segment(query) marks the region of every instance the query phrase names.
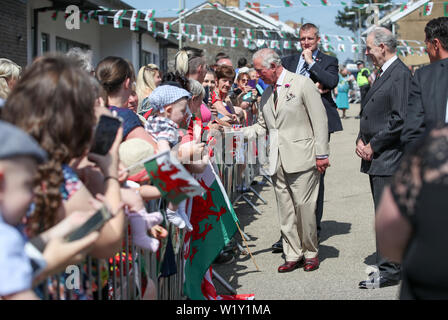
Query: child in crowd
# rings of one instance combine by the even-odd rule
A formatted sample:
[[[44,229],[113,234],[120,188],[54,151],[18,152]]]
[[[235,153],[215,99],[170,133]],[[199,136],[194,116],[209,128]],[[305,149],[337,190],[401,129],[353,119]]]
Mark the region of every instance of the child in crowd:
[[[66,219],[46,232],[44,236],[41,235],[42,240],[46,245],[41,257],[42,263],[39,276],[34,269],[25,249],[26,237],[21,230],[22,222],[33,199],[33,179],[37,171],[37,165],[47,160],[47,155],[31,137],[16,127],[0,120],[0,136],[6,138],[0,145],[0,292],[0,299],[38,299],[31,288],[38,278],[42,279],[62,266],[67,264],[77,256],[79,252],[92,244],[98,237],[98,231],[82,239],[69,243],[64,242],[62,238],[86,221],[85,219],[80,222],[78,216],[73,215],[70,219]],[[77,218],[79,224],[73,225]]]

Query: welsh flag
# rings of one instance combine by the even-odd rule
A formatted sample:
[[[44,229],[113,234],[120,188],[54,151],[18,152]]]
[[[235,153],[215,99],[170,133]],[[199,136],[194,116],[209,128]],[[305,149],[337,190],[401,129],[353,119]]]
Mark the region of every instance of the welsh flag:
[[[204,26],[202,25],[198,25],[196,26],[197,30],[197,33],[198,37],[203,36],[205,35]]]
[[[217,26],[213,26],[213,37],[217,37],[221,36],[221,27]]]
[[[122,28],[123,26],[123,24],[122,20],[127,11],[125,10],[119,10],[114,16],[114,28]]]
[[[189,35],[189,25],[184,23],[183,24],[182,22],[181,27],[182,34]]]
[[[166,151],[149,158],[144,162],[144,166],[154,186],[158,188],[162,195],[168,201],[177,204],[189,197],[195,196],[199,196],[205,191],[176,158],[172,157],[169,151]]]
[[[285,7],[289,7],[293,6],[293,3],[291,1],[287,0],[283,0],[284,2]]]
[[[231,27],[230,29],[231,37],[233,38],[237,38],[238,32],[238,28],[234,27]]]
[[[341,36],[337,35],[336,37],[338,41],[344,41],[344,38]]]
[[[328,35],[323,34],[322,37],[325,42],[329,42],[330,40],[330,39]]]
[[[130,30],[134,31],[138,31],[139,29],[140,14],[141,13],[137,10],[133,10],[132,13],[132,15],[130,23]]]
[[[250,39],[245,38],[244,40],[243,38],[243,43],[245,48],[249,47],[249,46],[254,42]]]
[[[217,41],[217,45],[223,47],[224,47],[226,43],[226,39],[222,37],[218,37]]]
[[[106,25],[107,23],[107,16],[99,15],[98,17],[98,21],[100,25]]]
[[[185,262],[184,269],[185,276],[184,289],[185,295],[194,300],[212,299],[217,297],[210,288],[213,284],[211,277],[207,278],[207,271],[210,271],[210,266],[222,249],[230,240],[237,230],[238,219],[224,189],[220,179],[210,161],[203,173],[194,175],[200,184],[206,191],[204,195],[195,196],[187,202],[187,211],[190,216],[190,221],[194,230],[185,234],[184,257]],[[205,286],[210,287],[206,291]]]
[[[291,42],[289,41],[284,41],[283,46],[284,49],[291,49]]]
[[[156,32],[156,24],[154,20],[153,19],[149,19],[148,21],[147,19],[147,30],[149,31]]]
[[[353,45],[351,46],[353,54],[354,53],[358,53],[359,52],[358,45],[354,44],[356,45]]]
[[[171,33],[171,23],[167,22],[164,22],[163,25],[163,31],[165,34],[165,35],[169,34],[168,35]]]
[[[230,44],[232,48],[236,48],[238,45],[238,40],[237,38],[233,38],[232,37],[231,42]]]
[[[306,7],[310,6],[309,5],[309,3],[305,2],[307,1],[301,0],[302,5]]]
[[[349,5],[345,2],[343,0],[342,2],[341,0],[341,4],[346,7],[347,6]]]
[[[154,9],[150,9],[148,10],[147,11],[145,17],[144,21],[145,20],[148,21],[153,20],[154,14],[155,14],[155,10]]]
[[[349,37],[349,39],[351,43],[355,43],[355,38],[351,37]]]
[[[54,11],[51,15],[52,20],[56,21],[57,20],[58,12],[59,11]]]
[[[338,51],[343,52],[345,52],[345,48],[344,44],[338,44]]]
[[[270,38],[270,32],[267,30],[263,29],[262,31],[263,35],[267,38]],[[248,30],[250,30],[249,28]]]
[[[253,8],[253,4],[250,2],[246,2],[246,7],[249,8]]]
[[[431,15],[432,10],[433,8],[433,4],[435,3],[431,2],[428,2],[424,4],[423,9],[423,16],[427,16]]]
[[[329,2],[328,4],[328,0],[320,0],[322,5],[324,6],[328,6]]]
[[[402,12],[408,8],[408,5],[406,4],[402,4],[400,8],[400,12]]]
[[[251,29],[247,28],[246,31],[248,40],[249,39],[254,39],[254,31]]]
[[[90,23],[90,17],[88,13],[82,13],[82,19],[81,19],[83,23]]]
[[[281,38],[285,38],[286,36],[285,32],[281,31],[277,31],[277,32]]]

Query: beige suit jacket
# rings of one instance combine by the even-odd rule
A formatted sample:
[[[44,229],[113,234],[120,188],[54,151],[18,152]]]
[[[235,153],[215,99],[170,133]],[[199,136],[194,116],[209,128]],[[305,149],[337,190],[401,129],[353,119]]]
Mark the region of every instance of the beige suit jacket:
[[[285,70],[286,72],[281,89],[279,93],[277,107],[274,108],[272,85],[268,87],[262,95],[259,114],[257,123],[243,129],[244,135],[249,139],[254,139],[258,135],[264,135],[269,134],[270,143],[269,148],[269,175],[275,175],[277,168],[277,162],[279,158],[286,173],[294,173],[308,170],[316,166],[316,156],[323,155],[329,155],[328,132],[328,124],[326,112],[319,92],[313,81],[306,77]]]

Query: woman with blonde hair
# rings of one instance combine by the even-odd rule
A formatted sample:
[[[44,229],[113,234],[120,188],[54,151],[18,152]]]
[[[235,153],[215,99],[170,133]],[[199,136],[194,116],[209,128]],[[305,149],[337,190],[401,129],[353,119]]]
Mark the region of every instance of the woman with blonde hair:
[[[143,105],[144,99],[148,97],[157,86],[159,86],[162,81],[159,69],[157,65],[153,64],[148,64],[148,65],[141,67],[139,71],[137,76],[136,87],[136,91],[138,98],[138,114],[143,114],[149,110],[144,110]]]
[[[20,76],[22,68],[12,61],[8,59],[4,58],[0,58],[0,99],[6,100],[9,94],[15,85]]]

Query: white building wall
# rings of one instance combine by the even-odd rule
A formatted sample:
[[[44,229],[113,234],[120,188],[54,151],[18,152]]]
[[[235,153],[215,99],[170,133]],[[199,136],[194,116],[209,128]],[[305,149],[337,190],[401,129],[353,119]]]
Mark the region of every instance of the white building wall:
[[[98,20],[92,20],[88,23],[84,23],[80,20],[80,29],[76,30],[68,30],[65,25],[64,12],[59,12],[56,22],[51,18],[51,14],[55,11],[51,10],[46,12],[40,12],[38,20],[38,55],[42,54],[41,41],[41,37],[42,33],[48,33],[50,40],[50,51],[56,51],[56,37],[59,37],[84,44],[89,46],[93,52],[93,63],[95,66],[104,58],[108,56],[118,56],[130,60],[138,71],[140,58],[138,41],[139,37],[137,32],[132,31],[126,26],[121,29],[117,29],[113,27],[112,19],[109,19],[107,25],[99,25]],[[34,33],[32,27],[34,25],[33,18],[33,8],[52,7],[52,2],[45,0],[34,0],[28,2],[28,62],[32,63]],[[142,49],[146,51],[152,52],[158,55],[159,51],[159,47],[158,43],[153,37],[148,34],[142,34]]]

